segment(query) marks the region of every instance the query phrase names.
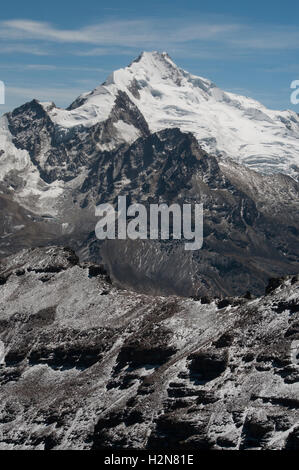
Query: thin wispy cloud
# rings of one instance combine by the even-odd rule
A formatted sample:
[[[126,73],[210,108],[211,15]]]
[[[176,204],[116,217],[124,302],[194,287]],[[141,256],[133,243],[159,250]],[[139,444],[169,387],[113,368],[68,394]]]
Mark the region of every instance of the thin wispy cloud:
[[[108,21],[75,29],[60,29],[49,23],[22,19],[4,21],[0,22],[0,38],[17,41],[35,40],[55,42],[70,44],[80,44],[104,46],[133,47],[139,46],[144,48],[155,47],[161,44],[170,47],[195,41],[223,42],[232,47],[247,49],[279,49],[286,48],[295,49],[299,47],[299,29],[274,25],[270,26],[260,25],[253,26],[235,22],[216,22],[195,21],[182,22],[170,18],[167,22],[155,19],[124,20]],[[113,49],[108,50],[103,47],[81,52],[85,55],[103,55],[114,53]]]
[[[49,72],[53,71],[88,72],[102,72],[107,73],[110,71],[103,68],[97,67],[73,66],[64,66],[49,64],[18,64],[9,63],[5,64],[0,64],[0,69],[4,70],[19,71],[41,71]]]
[[[30,70],[48,71],[55,70],[66,71],[87,72],[106,72],[108,71],[104,69],[99,67],[95,67],[73,66],[59,66],[55,65],[39,64],[29,64],[25,66],[25,69]]]
[[[211,13],[207,11],[203,14],[198,9],[197,16],[176,15],[172,18],[165,14],[158,17],[140,16],[133,10],[129,17],[114,13],[117,17],[93,21],[93,15],[85,16],[85,22],[76,27],[69,27],[68,18],[61,18],[59,28],[53,19],[47,22],[23,18],[8,19],[0,21],[0,36],[2,57],[1,78],[10,88],[8,95],[10,109],[34,97],[47,101],[52,100],[61,106],[66,106],[79,94],[93,88],[104,81],[111,71],[127,65],[144,50],[166,50],[176,63],[194,74],[205,76],[225,89],[235,86],[249,87],[248,96],[253,82],[255,83],[253,97],[259,98],[257,89],[269,89],[269,73],[272,73],[271,88],[275,87],[272,75],[276,74],[277,83],[281,85],[278,92],[281,106],[289,107],[289,91],[282,91],[283,87],[287,89],[290,83],[286,80],[299,78],[296,55],[299,48],[299,26],[269,22],[266,17],[259,14],[254,24],[250,19]],[[275,91],[269,97],[264,93],[262,97],[265,104],[276,106]],[[291,78],[283,79],[286,69]],[[128,16],[128,10],[124,7],[123,14]]]
[[[84,86],[72,87],[66,87],[62,86],[42,87],[10,86],[6,86],[6,104],[1,107],[1,112],[5,113],[26,102],[36,99],[45,102],[53,102],[59,106],[61,102],[66,106],[73,102],[76,97],[86,90]]]
[[[139,48],[134,47],[134,48],[129,49],[117,48],[110,48],[96,47],[91,49],[85,50],[77,50],[72,53],[76,55],[89,57],[96,56],[94,57],[100,56],[119,55],[130,56],[134,55]]]
[[[73,100],[82,93],[82,88],[78,88],[50,87],[41,88],[31,87],[7,87],[6,92],[9,100],[9,96],[20,96],[24,97],[28,100],[37,99],[43,101],[52,101],[63,100],[69,102]]]
[[[299,29],[293,31],[289,28],[278,27],[274,27],[269,31],[255,31],[249,30],[247,35],[237,38],[232,38],[230,41],[231,43],[240,48],[245,48],[268,50],[299,49]]]
[[[155,40],[155,28],[153,28],[151,23],[146,20],[120,21],[107,22],[81,28],[74,30],[65,30],[56,28],[49,23],[26,20],[11,20],[0,23],[0,35],[2,38],[19,39],[42,39],[64,43],[74,43],[120,45],[118,44],[136,45],[136,41],[146,41]]]
[[[12,54],[17,53],[34,55],[39,56],[51,55],[50,54],[49,50],[37,47],[31,44],[26,45],[24,44],[20,44],[16,43],[18,44],[10,44],[6,45],[2,44],[1,47],[1,54]]]

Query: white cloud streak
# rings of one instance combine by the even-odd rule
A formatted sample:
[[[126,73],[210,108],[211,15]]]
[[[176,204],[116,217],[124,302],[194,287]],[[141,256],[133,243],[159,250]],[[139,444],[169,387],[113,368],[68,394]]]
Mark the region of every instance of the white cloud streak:
[[[0,38],[8,40],[41,40],[60,43],[94,45],[103,46],[103,49],[94,49],[89,55],[105,55],[114,51],[105,49],[105,46],[130,47],[154,47],[161,44],[168,46],[196,41],[202,41],[223,42],[230,46],[248,49],[280,49],[285,48],[294,49],[299,47],[299,28],[290,28],[274,25],[260,25],[252,26],[236,22],[226,22],[222,21],[208,22],[203,21],[186,23],[170,18],[166,24],[164,20],[148,19],[108,21],[97,24],[76,29],[59,29],[49,23],[22,19],[9,20],[0,22]]]
[[[37,99],[43,101],[58,101],[67,103],[71,103],[73,100],[83,92],[82,88],[69,88],[47,87],[43,88],[27,87],[6,87],[7,101],[8,103],[10,99],[15,99],[18,97],[28,100]]]
[[[15,44],[1,45],[1,54],[11,54],[15,53],[28,54],[32,55],[41,56],[50,55],[50,51],[28,44],[17,44],[19,43]],[[0,29],[0,33],[1,35],[1,31]]]

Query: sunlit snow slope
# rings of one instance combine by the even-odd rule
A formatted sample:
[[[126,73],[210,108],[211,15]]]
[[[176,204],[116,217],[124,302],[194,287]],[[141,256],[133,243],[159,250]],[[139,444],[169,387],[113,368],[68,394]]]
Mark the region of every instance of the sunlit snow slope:
[[[192,132],[197,137],[204,149],[211,153],[228,155],[241,163],[245,164],[258,171],[267,173],[282,172],[294,176],[298,175],[299,159],[299,116],[293,111],[276,111],[268,109],[260,103],[252,99],[223,91],[209,80],[191,74],[177,67],[166,53],[144,52],[132,63],[127,67],[113,72],[103,84],[91,92],[82,95],[66,110],[45,106],[52,120],[65,129],[80,125],[90,126],[107,119],[113,107],[119,90],[125,91],[144,116],[152,132],[169,127],[178,127],[183,131]],[[135,130],[131,129],[127,136],[130,141]]]

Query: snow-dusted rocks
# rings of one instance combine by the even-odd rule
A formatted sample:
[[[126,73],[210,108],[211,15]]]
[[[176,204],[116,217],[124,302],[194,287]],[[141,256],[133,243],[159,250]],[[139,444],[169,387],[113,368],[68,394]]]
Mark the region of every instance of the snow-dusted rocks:
[[[10,277],[0,287],[0,449],[117,449],[121,448],[174,449],[298,449],[298,406],[299,287],[297,275],[270,283],[267,295],[256,299],[198,300],[170,297],[154,297],[116,289],[110,282],[103,267],[78,264],[69,250],[51,247],[21,253],[4,261],[0,275],[5,276],[9,268]],[[53,269],[45,273],[50,264]]]
[[[12,256],[6,258],[1,262],[0,266],[2,278],[8,279],[9,276],[15,273],[20,276],[26,273],[26,271],[40,273],[57,273],[78,264],[79,259],[69,247],[61,248],[50,246],[42,250],[39,248],[34,248],[27,250],[23,250]]]

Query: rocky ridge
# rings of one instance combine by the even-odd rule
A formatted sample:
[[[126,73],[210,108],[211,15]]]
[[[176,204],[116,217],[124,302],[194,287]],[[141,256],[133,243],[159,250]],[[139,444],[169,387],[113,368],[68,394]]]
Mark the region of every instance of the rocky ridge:
[[[103,266],[80,262],[70,248],[47,247],[24,250],[0,262],[0,449],[119,449],[123,448],[152,449],[298,449],[299,425],[298,405],[299,283],[298,276],[270,280],[265,296],[257,298],[245,297],[215,299],[203,298],[155,297],[117,289]]]
[[[70,164],[77,170],[72,180],[63,182],[64,186],[60,193],[52,189],[52,184],[44,182],[42,206],[38,208],[41,199],[23,196],[24,189],[12,175],[5,180],[0,201],[4,206],[0,249],[3,255],[15,252],[22,248],[49,244],[70,245],[80,254],[80,258],[99,263],[101,259],[108,265],[111,273],[121,286],[151,293],[190,295],[239,295],[249,290],[256,294],[262,294],[269,277],[279,276],[298,272],[299,197],[298,182],[286,175],[261,175],[228,159],[220,161],[204,151],[191,133],[183,133],[178,129],[167,129],[148,136],[145,128],[144,135],[131,144],[124,144],[112,151],[98,151],[94,154],[90,151],[91,139],[85,152],[87,156],[83,167],[77,162]],[[183,244],[172,240],[163,243],[150,241],[115,241],[104,243],[96,240],[94,230],[97,220],[95,216],[95,205],[106,202],[116,205],[119,194],[127,196],[127,203],[138,202],[148,207],[151,203],[182,204],[204,203],[204,248],[192,254],[184,251]],[[82,143],[79,139],[72,149],[79,156]],[[55,195],[55,211],[51,213],[50,195]],[[16,132],[18,139],[22,139],[22,132]]]

